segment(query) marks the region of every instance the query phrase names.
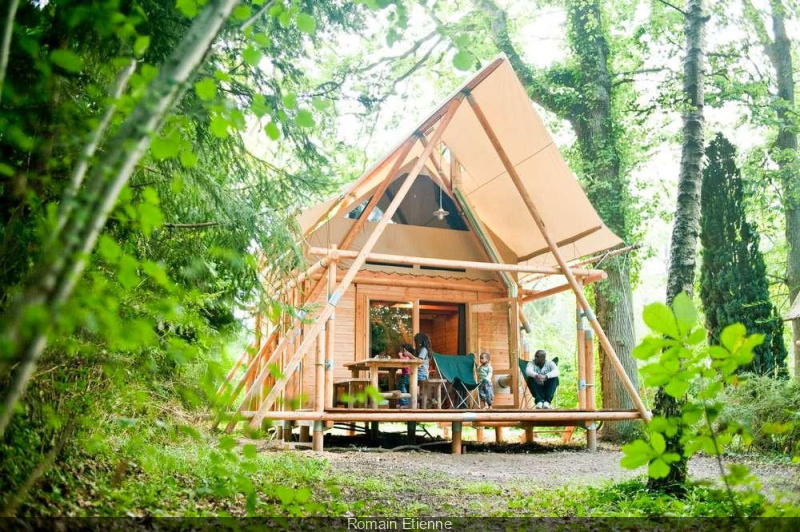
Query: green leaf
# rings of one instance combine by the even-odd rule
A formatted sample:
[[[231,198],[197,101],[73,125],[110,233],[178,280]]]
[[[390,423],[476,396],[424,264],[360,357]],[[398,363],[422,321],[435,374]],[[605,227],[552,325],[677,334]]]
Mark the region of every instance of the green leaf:
[[[305,128],[313,127],[315,124],[312,113],[307,110],[299,110],[294,120],[296,125],[300,127],[307,127]]]
[[[457,69],[466,71],[471,70],[473,65],[473,61],[472,54],[465,50],[460,50],[453,58],[453,64]]]
[[[659,455],[664,453],[666,449],[666,443],[665,439],[662,434],[655,432],[650,434],[650,443],[653,448]]]
[[[682,292],[675,297],[672,306],[674,313],[675,320],[678,326],[681,335],[685,335],[694,327],[697,322],[698,316],[697,312],[692,301],[686,293]]]
[[[620,463],[624,467],[628,469],[634,469],[646,465],[650,460],[653,455],[653,451],[650,445],[646,442],[640,439],[638,439],[631,443],[624,445],[622,448],[624,455]]]
[[[68,72],[77,73],[81,71],[83,67],[83,60],[78,55],[71,51],[64,49],[58,49],[51,52],[50,57],[51,62],[60,68]]]
[[[285,506],[290,504],[294,500],[295,496],[295,490],[284,486],[276,486],[274,490],[274,494],[279,500],[281,504]]]
[[[689,335],[686,341],[689,345],[697,345],[704,341],[707,335],[706,331],[702,328],[697,328]]]
[[[166,136],[158,136],[153,139],[151,143],[151,152],[156,160],[163,160],[176,157],[179,154],[182,142],[178,131],[174,129]]]
[[[110,263],[116,263],[122,252],[120,247],[114,239],[105,234],[100,237],[98,244],[98,251],[103,259]]]
[[[228,128],[230,125],[229,121],[220,115],[217,115],[212,118],[210,125],[211,130],[214,135],[219,138],[227,138],[229,134],[228,132]]]
[[[156,205],[160,203],[160,199],[159,198],[158,193],[155,188],[148,186],[143,189],[142,194],[143,199],[148,202]]]
[[[256,67],[258,66],[262,57],[261,51],[254,47],[250,46],[242,52],[242,56],[245,62],[251,66]]]
[[[316,20],[311,15],[304,13],[299,13],[297,17],[297,26],[299,30],[305,33],[309,34],[313,34],[316,30],[317,24]]]
[[[196,95],[202,100],[207,101],[213,100],[216,96],[217,86],[215,82],[212,78],[204,78],[204,79],[195,83],[194,87]]]
[[[280,136],[280,131],[275,122],[269,122],[265,127],[265,131],[269,138],[273,140],[277,140]]]
[[[156,283],[165,288],[172,288],[168,277],[163,267],[157,263],[150,261],[146,261],[142,263],[142,268],[145,274],[155,281]]]
[[[664,478],[668,476],[670,471],[670,467],[662,458],[658,458],[649,464],[648,471],[648,475],[652,478]]]
[[[664,391],[671,396],[676,398],[680,398],[684,396],[690,387],[690,383],[682,379],[678,378],[674,378],[664,387]]]
[[[242,4],[236,7],[233,12],[233,17],[237,20],[243,21],[249,18],[252,12],[250,6]]]
[[[664,347],[669,344],[664,339],[655,337],[646,337],[642,342],[633,349],[632,353],[635,358],[643,360],[647,360],[659,352]]]
[[[252,39],[255,43],[264,48],[268,48],[271,46],[272,42],[268,35],[261,33],[253,35]]]
[[[329,100],[328,100],[315,96],[312,100],[313,107],[320,111],[323,111],[328,108],[330,104]]]
[[[226,451],[235,448],[237,444],[236,439],[230,436],[224,436],[220,438],[219,443],[219,448]]]
[[[648,327],[655,332],[660,333],[675,339],[680,337],[673,312],[668,306],[662,303],[653,303],[644,307],[643,316],[644,320]]]
[[[140,281],[137,270],[139,262],[132,256],[125,254],[120,258],[117,274],[117,279],[125,289],[129,290],[135,287]]]
[[[180,154],[180,161],[183,167],[188,169],[196,166],[198,159],[196,155],[191,151],[187,149],[183,149]]]
[[[134,43],[133,50],[135,55],[139,57],[145,53],[149,47],[151,39],[147,36],[142,35],[137,37]]]
[[[297,107],[297,95],[293,92],[288,92],[282,99],[283,105],[288,109],[293,109]]]
[[[281,27],[285,29],[289,27],[291,23],[291,13],[287,10],[283,10],[278,16],[278,21]]]
[[[5,163],[0,162],[0,175],[4,175],[8,177],[9,177],[13,176],[15,172],[13,167]]]
[[[245,458],[250,459],[255,459],[257,455],[257,446],[254,444],[244,444],[242,451]]]
[[[142,203],[137,206],[139,218],[143,233],[147,236],[150,236],[154,228],[160,227],[163,223],[163,215],[160,209],[156,206],[150,203]]]
[[[260,118],[267,114],[269,112],[269,108],[267,107],[264,95],[256,93],[258,94],[254,94],[250,109],[253,114]]]
[[[740,343],[746,334],[746,327],[740,323],[735,323],[724,328],[720,336],[720,343],[732,353],[738,349]]]
[[[198,12],[198,6],[196,0],[177,0],[176,5],[177,9],[185,16],[189,18],[192,18],[196,16]]]

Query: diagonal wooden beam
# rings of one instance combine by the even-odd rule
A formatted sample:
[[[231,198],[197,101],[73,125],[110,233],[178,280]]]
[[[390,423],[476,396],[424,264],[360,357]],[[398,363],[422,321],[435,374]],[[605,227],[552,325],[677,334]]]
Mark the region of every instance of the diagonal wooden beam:
[[[560,251],[557,244],[552,238],[542,217],[496,135],[479,105],[472,94],[466,94],[467,99],[477,118],[518,191],[535,223],[549,247],[568,282],[572,288],[584,312],[624,386],[644,420],[649,420],[651,416],[626,372],[615,351],[592,309],[581,287]]]
[[[581,239],[602,229],[602,226],[596,226],[570,237],[557,242],[556,245],[560,247],[573,243]],[[549,252],[550,250],[549,245],[519,258],[520,262],[526,261]]]
[[[377,205],[388,187],[394,180],[398,171],[400,170],[408,154],[416,142],[417,138],[412,136],[400,147],[398,155],[394,163],[386,177],[376,190],[368,204],[348,232],[340,244],[338,248],[345,250],[351,245],[358,233],[365,225],[369,217]]]
[[[452,119],[463,98],[456,98],[451,103],[446,113],[442,118],[429,146],[425,149],[409,173],[403,184],[361,250],[358,256],[353,262],[337,288],[329,297],[327,303],[318,316],[313,326],[307,331],[301,344],[292,356],[286,365],[284,374],[275,383],[262,404],[261,408],[249,423],[252,428],[257,428],[268,413],[278,396],[285,388],[288,378],[295,370],[319,334],[358,272],[366,261],[369,254],[418,176],[430,152]]]

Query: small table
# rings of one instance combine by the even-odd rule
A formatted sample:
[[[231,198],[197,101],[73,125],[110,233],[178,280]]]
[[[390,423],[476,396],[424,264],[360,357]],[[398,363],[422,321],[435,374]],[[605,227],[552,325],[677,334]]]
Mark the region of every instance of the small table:
[[[385,370],[396,371],[397,369],[410,368],[410,384],[409,391],[411,396],[410,403],[412,408],[416,408],[418,395],[418,369],[426,361],[418,359],[398,359],[391,358],[387,359],[371,358],[347,363],[343,365],[350,370],[353,377],[358,378],[361,371],[369,371],[370,385],[377,389],[379,385],[379,370]],[[378,404],[376,398],[372,398],[372,404],[373,408],[378,408]]]

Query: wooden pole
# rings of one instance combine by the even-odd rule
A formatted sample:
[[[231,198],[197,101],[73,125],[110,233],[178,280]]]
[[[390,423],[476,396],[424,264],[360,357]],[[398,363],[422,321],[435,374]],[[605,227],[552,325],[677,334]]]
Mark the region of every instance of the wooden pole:
[[[415,337],[420,331],[420,300],[415,298],[413,302],[412,313],[412,333]]]
[[[462,454],[462,422],[454,421],[452,424],[452,454],[458,455]]]
[[[545,290],[528,293],[522,297],[522,302],[528,302],[545,298],[566,291],[572,290],[571,284],[567,283],[550,288]],[[602,271],[595,274],[581,278],[581,285],[586,285],[603,280],[607,278],[607,273]]]
[[[430,278],[420,279],[416,279],[411,276],[401,276],[395,279],[394,276],[388,277],[380,273],[373,275],[374,272],[362,271],[355,277],[354,282],[359,283],[378,286],[390,286],[408,288],[425,288],[449,290],[456,290],[492,294],[496,295],[503,292],[502,288],[496,281],[476,281],[460,280],[451,282]],[[340,272],[336,278],[340,280],[344,278],[344,274]]]
[[[577,340],[577,357],[578,389],[577,393],[578,397],[578,406],[579,410],[586,410],[586,381],[585,340],[585,335],[584,324],[579,302],[576,301],[576,318]]]
[[[569,423],[584,424],[587,420],[608,421],[633,420],[642,419],[638,410],[598,410],[591,412],[571,410],[506,410],[501,409],[489,410],[430,410],[424,411],[361,409],[334,409],[325,412],[301,411],[270,411],[265,414],[265,419],[278,420],[288,419],[300,421],[366,422],[370,423],[415,421],[425,423],[452,422],[512,422],[516,423],[527,422],[538,425],[551,424],[558,426]],[[249,413],[254,416],[258,413]]]
[[[279,394],[285,387],[287,380],[286,375],[293,373],[311,345],[311,339],[319,333],[339,302],[356,275],[366,261],[369,254],[377,241],[380,237],[419,174],[428,155],[452,119],[461,101],[460,99],[454,99],[446,115],[442,118],[431,142],[425,149],[415,164],[370,236],[353,262],[336,290],[331,296],[304,340],[285,367],[286,374],[277,380],[258,413],[252,418],[250,427],[258,427]]]
[[[314,388],[315,394],[314,408],[316,412],[321,412],[325,410],[325,353],[326,352],[325,341],[326,336],[323,330],[317,333],[316,352]]]
[[[598,321],[582,289],[555,242],[552,238],[539,212],[515,168],[511,162],[483,112],[471,93],[466,96],[476,116],[527,207],[534,221],[552,252],[563,274],[574,291],[593,329],[597,335],[603,349],[607,354],[625,388],[644,420],[649,421],[651,414],[639,396],[638,392],[628,376],[613,347]]]
[[[312,449],[317,452],[323,451],[324,445],[324,425],[323,421],[319,420],[314,422]]]
[[[586,367],[585,371],[587,380],[586,395],[587,410],[592,411],[596,410],[596,402],[595,371],[594,356],[593,331],[588,329],[584,331],[585,335],[585,351]],[[587,426],[587,446],[590,451],[596,451],[597,447],[596,422],[592,420]]]
[[[326,340],[325,341],[326,352],[325,361],[325,379],[325,399],[324,403],[326,409],[333,408],[334,396],[335,346],[335,322],[336,316],[335,312],[329,317],[325,331]],[[337,271],[337,267],[336,263],[332,263],[328,270],[328,292],[331,293],[335,290]]]
[[[343,250],[347,250],[354,240],[358,233],[365,225],[369,217],[383,196],[389,185],[393,182],[405,159],[417,140],[413,135],[404,144],[401,148],[394,164],[383,181],[375,191],[369,203],[343,239],[339,247]]]
[[[397,255],[380,253],[368,253],[366,260],[396,264],[450,268],[470,269],[486,271],[509,272],[524,272],[559,274],[563,273],[562,268],[535,267],[535,266],[459,260],[441,259],[426,257]],[[575,276],[583,276],[600,275],[604,271],[589,269],[573,269],[569,272]],[[361,252],[349,250],[338,250],[339,258],[357,258]],[[326,248],[310,247],[308,253],[314,255],[326,255],[332,251]]]
[[[508,303],[508,325],[509,365],[511,377],[511,384],[514,408],[520,408],[520,399],[518,362],[519,358],[519,335],[520,327],[519,306],[516,300]]]

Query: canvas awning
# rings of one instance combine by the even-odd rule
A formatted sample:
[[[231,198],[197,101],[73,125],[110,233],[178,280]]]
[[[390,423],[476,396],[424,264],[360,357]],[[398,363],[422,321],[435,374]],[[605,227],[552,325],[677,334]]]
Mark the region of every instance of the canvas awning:
[[[469,80],[415,130],[427,135],[434,129],[452,100],[464,91],[470,92],[482,110],[554,239],[558,243],[566,261],[612,248],[623,242],[602,221],[566,163],[505,56],[499,56]],[[465,102],[460,105],[441,141],[461,164],[461,189],[477,216],[492,235],[512,252],[515,262],[546,266],[554,265],[555,261],[513,182],[470,105]],[[301,217],[304,230],[317,228],[321,217],[339,200],[346,202],[335,211],[341,212],[365,197],[385,179],[408,136],[349,187],[343,194],[305,212]],[[403,161],[403,167],[416,159],[425,148],[418,140]],[[450,163],[438,154],[445,179],[450,180]]]

